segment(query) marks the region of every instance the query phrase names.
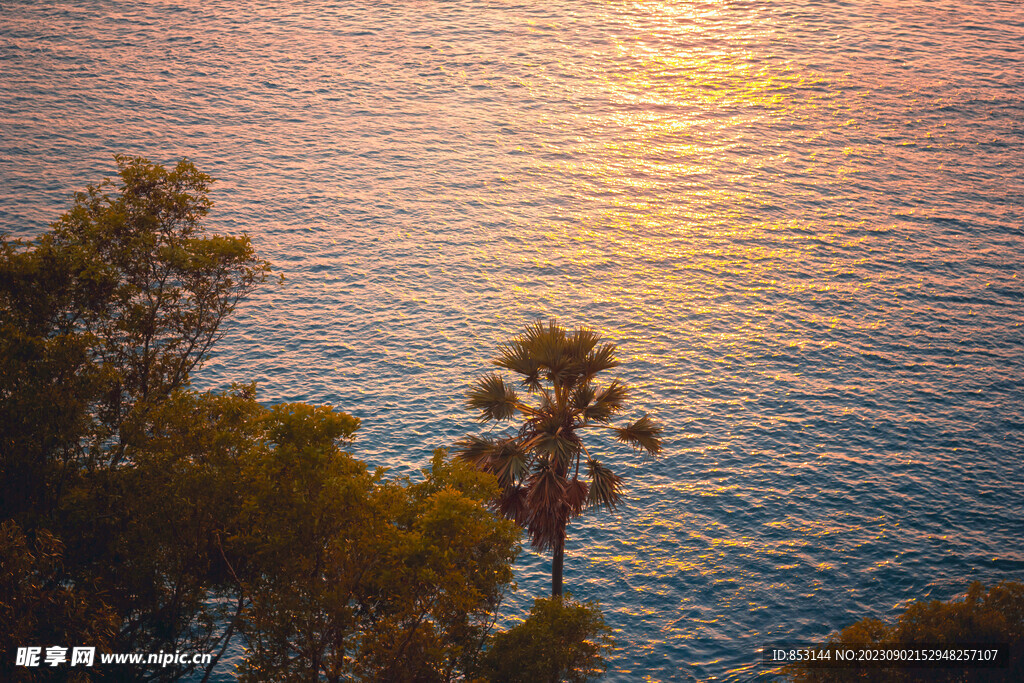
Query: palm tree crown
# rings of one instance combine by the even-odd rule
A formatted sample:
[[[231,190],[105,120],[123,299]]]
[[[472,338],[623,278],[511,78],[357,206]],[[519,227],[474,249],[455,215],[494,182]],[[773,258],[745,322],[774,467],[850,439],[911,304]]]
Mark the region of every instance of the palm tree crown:
[[[610,429],[620,441],[656,455],[661,449],[661,428],[645,415],[623,427],[609,424],[622,411],[629,391],[623,383],[614,379],[602,387],[595,386],[596,375],[619,365],[613,343],[602,343],[599,334],[582,327],[569,332],[553,321],[545,324],[539,321],[527,326],[521,335],[501,346],[495,365],[518,374],[527,396],[522,396],[497,373],[489,373],[474,383],[466,398],[469,408],[478,412],[482,423],[510,421],[520,416],[523,422],[518,430],[496,438],[468,436],[458,442],[457,456],[497,476],[502,491],[495,505],[502,513],[525,528],[533,546],[541,550],[553,550],[553,594],[561,594],[561,564],[567,523],[589,507],[615,508],[621,498],[622,479],[593,457],[581,437],[587,428]],[[585,461],[583,476],[579,470]]]

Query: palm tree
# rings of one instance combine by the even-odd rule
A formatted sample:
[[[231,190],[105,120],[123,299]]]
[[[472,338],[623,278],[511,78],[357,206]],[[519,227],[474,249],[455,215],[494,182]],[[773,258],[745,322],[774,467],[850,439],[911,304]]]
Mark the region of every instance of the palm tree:
[[[566,526],[587,508],[615,508],[621,499],[622,479],[594,458],[581,436],[590,428],[612,430],[617,440],[656,455],[661,449],[661,428],[646,415],[622,427],[609,424],[622,410],[629,390],[617,379],[600,388],[595,385],[595,376],[618,365],[614,343],[602,343],[599,334],[581,327],[569,332],[554,321],[545,324],[539,321],[527,326],[521,335],[501,346],[495,365],[518,374],[527,395],[522,396],[499,375],[491,372],[475,382],[468,394],[467,404],[485,424],[522,418],[521,427],[497,437],[466,436],[457,443],[457,456],[497,476],[501,492],[494,505],[503,514],[525,528],[533,546],[542,551],[552,551],[552,596],[561,595]],[[580,474],[581,462],[585,462],[584,475]]]

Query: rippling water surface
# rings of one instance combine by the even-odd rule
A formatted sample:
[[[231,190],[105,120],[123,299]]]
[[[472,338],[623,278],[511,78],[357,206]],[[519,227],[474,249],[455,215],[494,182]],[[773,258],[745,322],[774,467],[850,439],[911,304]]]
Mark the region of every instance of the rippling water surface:
[[[599,600],[618,634],[609,680],[765,679],[754,651],[767,640],[814,640],[865,615],[892,617],[913,599],[957,596],[970,580],[1024,579],[1024,315],[1024,12],[1018,2],[566,2],[170,2],[5,2],[0,10],[0,230],[35,235],[69,205],[69,193],[114,172],[113,153],[141,154],[166,164],[186,155],[217,178],[213,229],[248,233],[287,280],[264,288],[243,306],[197,384],[206,388],[256,378],[264,400],[330,402],[364,419],[356,454],[407,473],[423,465],[430,451],[475,428],[460,398],[502,341],[539,316],[592,326],[619,343],[637,411],[648,410],[668,427],[666,456],[652,461],[607,446],[607,458],[628,480],[629,504],[617,514],[588,517],[571,526],[565,579],[577,596]],[[548,589],[546,559],[528,554],[520,562],[519,605]]]

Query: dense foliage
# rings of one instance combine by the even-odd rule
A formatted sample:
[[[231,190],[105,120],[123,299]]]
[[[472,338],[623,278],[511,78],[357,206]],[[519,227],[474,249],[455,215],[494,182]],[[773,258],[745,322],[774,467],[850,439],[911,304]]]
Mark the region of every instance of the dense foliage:
[[[331,407],[296,403],[265,407],[250,384],[202,394],[189,389],[189,379],[219,337],[221,322],[270,271],[245,237],[208,236],[203,229],[210,179],[185,161],[170,172],[143,159],[119,157],[120,178],[77,194],[73,208],[46,233],[31,241],[0,240],[0,679],[165,679],[209,677],[230,643],[244,639],[246,654],[238,674],[246,680],[445,681],[479,675],[499,606],[510,587],[520,531],[488,508],[500,490],[494,477],[437,453],[417,482],[372,470],[347,452],[360,421]],[[212,664],[154,666],[16,667],[13,654],[19,646],[95,646],[99,652],[214,654]],[[592,631],[593,611],[582,613],[581,639]],[[593,670],[593,655],[578,664]]]
[[[874,668],[843,669],[796,665],[789,667],[787,672],[793,681],[804,683],[842,683],[850,681],[874,681],[880,683],[911,681],[986,681],[1007,683],[1024,680],[1024,584],[1005,581],[992,586],[987,592],[981,582],[972,583],[963,599],[942,602],[937,600],[914,602],[892,625],[870,617],[857,622],[830,637],[828,643],[839,645],[928,645],[1003,644],[1009,646],[1010,662],[1005,668]]]
[[[488,679],[497,683],[557,683],[561,681],[584,682],[600,676],[605,668],[602,654],[612,647],[613,641],[597,605],[577,602],[568,597],[537,598],[528,618],[517,626],[495,636],[491,647],[484,657],[482,671]]]
[[[595,384],[598,374],[618,366],[615,344],[602,342],[599,335],[583,327],[569,331],[552,321],[546,325],[540,322],[529,325],[523,333],[503,346],[494,364],[518,374],[527,396],[521,395],[497,373],[489,373],[477,381],[469,392],[467,403],[485,424],[521,419],[518,430],[496,437],[469,436],[459,442],[457,456],[498,477],[502,492],[495,502],[499,511],[525,528],[534,547],[552,551],[552,595],[562,594],[562,571],[567,524],[589,507],[615,508],[621,498],[621,478],[592,455],[582,436],[587,429],[607,430],[622,442],[656,455],[661,449],[661,428],[645,415],[622,427],[609,424],[624,408],[629,391],[623,383],[614,379],[602,387]],[[582,478],[580,471],[582,461],[586,461]]]

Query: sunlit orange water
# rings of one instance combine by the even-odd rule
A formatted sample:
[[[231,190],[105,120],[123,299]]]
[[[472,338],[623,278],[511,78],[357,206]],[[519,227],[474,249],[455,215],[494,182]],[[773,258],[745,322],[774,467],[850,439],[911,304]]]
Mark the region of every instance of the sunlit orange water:
[[[600,443],[597,449],[628,480],[629,504],[620,513],[583,519],[570,530],[565,581],[578,597],[600,600],[619,643],[607,680],[742,680],[764,676],[755,651],[769,640],[814,640],[863,616],[890,617],[915,598],[952,598],[971,580],[1024,579],[1022,263],[1024,259],[1024,13],[1017,2],[475,2],[64,2],[57,8],[14,0],[0,8],[0,230],[35,235],[67,205],[70,192],[113,172],[112,154],[123,151],[170,163],[185,154],[216,177],[214,229],[248,233],[287,279],[247,301],[196,384],[203,389],[258,378],[263,399],[330,402],[364,419],[356,454],[404,473],[420,467],[432,450],[477,427],[460,403],[467,383],[484,371],[498,344],[537,316],[592,326],[619,343],[637,411],[648,410],[668,427],[667,454],[654,462]],[[546,590],[546,559],[528,554],[520,560],[518,608]]]

